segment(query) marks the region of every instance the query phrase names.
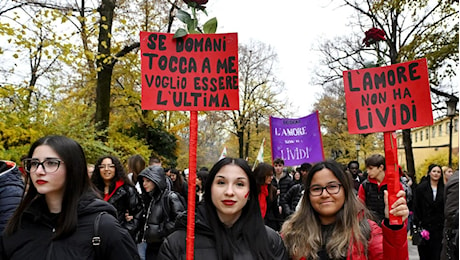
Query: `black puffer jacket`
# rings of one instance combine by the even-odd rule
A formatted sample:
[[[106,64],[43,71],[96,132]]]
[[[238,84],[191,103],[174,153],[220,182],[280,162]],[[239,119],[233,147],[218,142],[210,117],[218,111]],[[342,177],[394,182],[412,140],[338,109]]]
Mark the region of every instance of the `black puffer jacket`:
[[[19,204],[20,203],[24,188],[24,184],[21,178],[21,174],[14,162],[6,161],[0,161],[0,234],[2,233],[9,219],[12,215]]]
[[[43,196],[38,197],[32,204],[23,214],[21,225],[17,232],[8,237],[2,237],[1,250],[1,259],[16,259],[20,260],[29,259],[39,260],[82,259],[94,259],[94,250],[92,244],[92,239],[94,231],[94,221],[99,212],[105,211],[110,214],[104,214],[101,218],[99,228],[99,234],[101,238],[100,253],[101,251],[101,259],[138,259],[138,252],[135,244],[126,230],[120,226],[115,217],[115,209],[110,204],[91,195],[88,195],[82,198],[78,206],[78,220],[77,227],[74,233],[67,237],[56,240],[51,240],[54,234],[55,218],[52,214],[48,213],[47,206]]]
[[[195,228],[195,235],[194,258],[195,259],[217,260],[216,247],[214,233],[207,221],[206,214],[206,210],[203,204],[199,204],[196,211]],[[177,230],[166,238],[162,245],[157,259],[160,260],[186,260],[186,237],[187,217],[185,213],[179,216],[176,225]],[[272,229],[266,226],[268,238],[270,244],[271,252],[274,256],[273,260],[283,260],[288,259],[287,252],[279,234]],[[233,259],[238,260],[255,260],[249,250],[244,244],[241,236],[233,242],[242,250],[234,250],[234,254]],[[229,229],[228,233],[232,233],[232,229]]]
[[[174,225],[177,215],[185,210],[184,206],[179,198],[177,193],[167,190],[166,177],[162,168],[157,166],[151,166],[145,169],[139,174],[138,178],[142,191],[145,208],[145,221],[141,235],[142,240],[144,240],[148,243],[161,243],[167,235],[169,235],[174,229]],[[144,177],[150,180],[156,185],[152,192],[146,192],[143,186],[143,177]]]
[[[140,196],[137,192],[134,186],[128,184],[124,184],[118,188],[110,198],[108,201],[111,204],[116,208],[117,212],[117,219],[125,229],[127,229],[131,236],[135,239],[135,237],[141,227],[141,221],[143,210],[143,206],[142,201]],[[126,211],[134,218],[130,221],[127,221],[125,215]]]
[[[295,212],[297,204],[298,204],[303,194],[304,186],[303,184],[295,184],[295,185],[291,187],[288,191],[282,198],[280,201],[280,205],[281,205],[286,216],[289,216]]]

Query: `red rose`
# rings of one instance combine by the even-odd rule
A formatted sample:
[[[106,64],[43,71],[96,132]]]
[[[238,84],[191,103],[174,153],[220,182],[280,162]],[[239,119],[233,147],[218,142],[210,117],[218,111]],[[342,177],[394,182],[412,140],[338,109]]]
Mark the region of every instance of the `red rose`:
[[[385,36],[385,32],[383,30],[376,28],[371,28],[371,29],[365,32],[365,37],[363,40],[363,44],[364,42],[367,47],[369,47],[371,43],[372,44],[377,42],[380,41],[384,41],[386,40]]]
[[[184,0],[185,3],[193,7],[196,7],[205,5],[208,1],[209,0]]]

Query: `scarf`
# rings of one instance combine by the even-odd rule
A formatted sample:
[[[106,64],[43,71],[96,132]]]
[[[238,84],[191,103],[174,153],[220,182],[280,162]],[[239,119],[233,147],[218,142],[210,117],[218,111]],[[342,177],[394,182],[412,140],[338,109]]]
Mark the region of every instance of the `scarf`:
[[[268,188],[267,184],[265,184],[261,186],[261,190],[258,197],[260,207],[262,216],[262,218],[264,218],[266,213],[267,207],[267,201],[266,199],[268,195]]]
[[[105,194],[104,197],[104,201],[107,201],[113,196],[117,189],[123,185],[124,185],[124,181],[121,179],[117,181],[116,182],[115,187],[111,193],[109,194]]]

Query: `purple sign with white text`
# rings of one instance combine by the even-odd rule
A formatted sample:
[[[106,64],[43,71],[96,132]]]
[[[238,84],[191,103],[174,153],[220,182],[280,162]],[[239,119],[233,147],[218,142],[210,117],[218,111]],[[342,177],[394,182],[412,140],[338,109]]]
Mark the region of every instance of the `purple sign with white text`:
[[[271,134],[272,160],[279,158],[283,159],[285,163],[285,166],[296,166],[306,162],[313,163],[324,160],[324,156],[321,133],[319,126],[319,122],[318,111],[305,117],[292,119],[286,118],[282,118],[270,117]]]

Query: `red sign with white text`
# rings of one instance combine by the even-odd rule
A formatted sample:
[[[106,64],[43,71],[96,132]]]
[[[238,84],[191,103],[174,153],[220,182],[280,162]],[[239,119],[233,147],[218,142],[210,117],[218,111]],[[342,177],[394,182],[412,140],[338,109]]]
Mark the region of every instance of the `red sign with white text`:
[[[222,34],[190,34],[181,38],[173,39],[173,34],[150,32],[140,32],[142,98],[141,103],[144,110],[202,111],[217,110],[239,110],[238,50],[238,41],[236,33]]]
[[[349,133],[354,134],[393,131],[400,129],[405,129],[429,125],[433,125],[433,119],[426,58],[418,60],[396,64],[389,66],[346,71],[343,72]]]

